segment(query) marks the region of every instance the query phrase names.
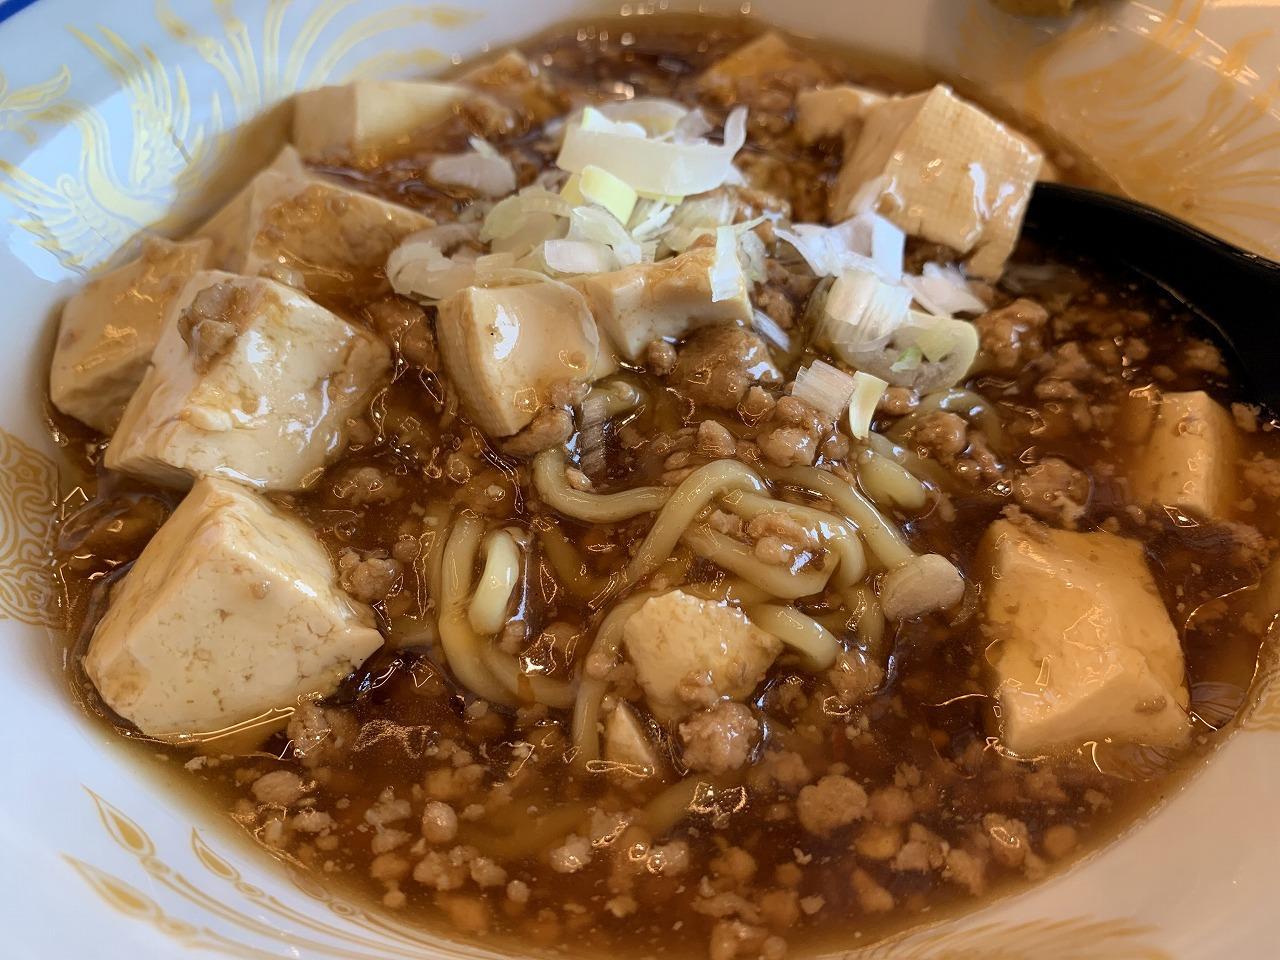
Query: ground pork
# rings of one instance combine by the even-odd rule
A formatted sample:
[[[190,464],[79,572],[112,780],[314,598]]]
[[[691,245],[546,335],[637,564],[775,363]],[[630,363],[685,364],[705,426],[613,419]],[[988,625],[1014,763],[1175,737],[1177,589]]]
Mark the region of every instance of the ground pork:
[[[852,874],[851,881],[857,901],[862,910],[869,913],[884,912],[892,910],[895,905],[895,900],[891,893],[878,883],[872,875],[862,868],[858,868]]]
[[[359,732],[358,724],[352,716],[336,708],[321,707],[315,700],[303,700],[296,706],[288,724],[286,732],[291,743],[294,758],[309,767],[333,763],[342,757],[355,743]]]
[[[674,346],[664,341],[656,340],[648,344],[645,351],[645,366],[654,376],[664,377],[670,375],[675,368],[677,357],[677,352]]]
[[[1243,461],[1241,465],[1242,475],[1246,484],[1255,491],[1263,496],[1270,498],[1280,498],[1280,459],[1267,458],[1259,455],[1252,460]]]
[[[362,559],[359,552],[351,548],[344,548],[337,559],[341,586],[356,600],[371,603],[385,599],[397,586],[403,573],[403,565],[398,561],[385,555],[385,551],[372,551],[368,557]]]
[[[884,670],[859,650],[839,653],[836,662],[827,672],[827,677],[831,683],[839,700],[849,706],[855,705],[871,693],[884,680]]]
[[[403,492],[395,477],[378,466],[366,465],[345,471],[333,484],[332,491],[335,497],[356,506],[372,503],[385,503],[398,498]]]
[[[914,389],[898,386],[890,386],[885,391],[877,405],[877,411],[892,416],[902,416],[913,411],[919,404],[919,395]]]
[[[781,382],[781,377],[761,339],[745,328],[730,324],[721,324],[697,330],[680,346],[670,380],[673,385],[696,403],[724,410],[735,410],[749,388],[755,384],[776,384]]]
[[[711,460],[730,458],[734,456],[736,446],[736,442],[733,436],[725,426],[713,420],[705,420],[699,425],[695,439],[695,451]]]
[[[762,428],[757,440],[761,453],[771,462],[779,466],[812,465],[817,454],[819,442],[833,429],[833,423],[829,418],[806,403],[792,396],[784,396],[777,401]]]
[[[302,797],[306,791],[304,783],[297,773],[286,770],[275,770],[261,776],[253,782],[251,789],[255,799],[260,803],[272,804],[286,807],[294,803]]]
[[[248,295],[245,288],[231,281],[219,281],[199,291],[188,306],[182,310],[178,318],[179,333],[191,352],[195,369],[199,372],[204,373],[233,346],[249,319],[245,309]]]
[[[968,421],[956,414],[944,411],[934,411],[923,416],[916,425],[912,433],[912,437],[917,446],[941,462],[952,462],[962,454],[968,446]]]
[[[749,708],[737,702],[723,702],[679,725],[679,733],[684,745],[682,758],[688,769],[718,774],[741,768],[749,757],[760,725]]]
[[[1042,519],[1055,522],[1065,528],[1074,529],[1084,514],[1090,491],[1088,476],[1057,457],[1049,457],[1020,471],[1012,483],[1013,496],[1016,503],[1024,509]]]
[[[421,819],[421,833],[429,843],[442,844],[453,842],[458,830],[458,818],[453,808],[447,804],[440,801],[429,801],[424,807]]]
[[[383,339],[399,348],[400,354],[411,365],[431,369],[439,369],[440,364],[435,342],[426,313],[419,305],[398,296],[390,296],[367,305],[366,312],[371,326]]]
[[[866,792],[860,784],[843,775],[827,775],[815,784],[804,787],[797,798],[796,808],[800,824],[808,832],[824,836],[865,816],[867,812],[868,800]]]
[[[975,325],[978,329],[982,353],[993,370],[1003,373],[1016,373],[1043,353],[1042,331],[1048,318],[1046,308],[1031,300],[1022,298],[1000,308],[988,312],[977,318]]]

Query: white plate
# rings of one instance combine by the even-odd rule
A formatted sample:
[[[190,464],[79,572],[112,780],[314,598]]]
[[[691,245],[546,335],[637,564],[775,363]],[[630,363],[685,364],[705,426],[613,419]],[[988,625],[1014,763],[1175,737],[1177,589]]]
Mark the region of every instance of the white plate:
[[[57,500],[57,474],[38,402],[57,304],[90,271],[147,226],[175,231],[218,202],[235,179],[274,146],[268,122],[250,139],[223,134],[301,87],[363,74],[417,74],[575,16],[617,11],[613,4],[574,0],[476,0],[456,6],[325,0],[105,4],[83,0],[0,2],[0,104],[0,262],[6,343],[0,354],[0,809],[0,919],[6,957],[119,959],[176,956],[188,951],[229,957],[403,958],[478,954],[338,901],[280,868],[199,811],[177,803],[75,708],[67,693],[44,622],[48,586],[44,546]],[[791,29],[929,63],[963,77],[1058,130],[1093,158],[1126,190],[1263,253],[1280,254],[1280,38],[1276,0],[1156,0],[1099,6],[1065,24],[1012,20],[976,0],[760,0],[742,6]],[[1277,955],[1274,891],[1280,888],[1280,774],[1280,688],[1265,676],[1261,701],[1228,744],[1154,816],[1087,862],[1028,892],[854,956],[1052,958],[1263,958]],[[625,3],[632,16],[668,3]],[[1260,322],[1271,322],[1274,305],[1260,304]]]

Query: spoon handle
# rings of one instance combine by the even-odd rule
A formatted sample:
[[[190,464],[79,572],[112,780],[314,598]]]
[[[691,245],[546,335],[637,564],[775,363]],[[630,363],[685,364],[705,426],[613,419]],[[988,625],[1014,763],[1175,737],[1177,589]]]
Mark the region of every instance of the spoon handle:
[[[1123,263],[1150,280],[1206,321],[1226,342],[1253,395],[1272,411],[1280,411],[1280,278],[1280,264],[1248,252],[1144,204],[1078,187],[1041,183],[1036,186],[1028,212],[1028,224],[1045,239],[1104,261]]]

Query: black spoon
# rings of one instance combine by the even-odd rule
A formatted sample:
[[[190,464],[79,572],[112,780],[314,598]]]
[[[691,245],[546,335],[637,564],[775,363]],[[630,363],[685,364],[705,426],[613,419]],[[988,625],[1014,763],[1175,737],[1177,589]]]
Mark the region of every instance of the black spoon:
[[[1280,311],[1280,264],[1243,250],[1142,203],[1082,188],[1041,182],[1035,188],[1027,212],[1027,228],[1049,242],[1080,251],[1102,263],[1121,263],[1154,283],[1214,329],[1238,364],[1252,397],[1273,413],[1280,412]]]

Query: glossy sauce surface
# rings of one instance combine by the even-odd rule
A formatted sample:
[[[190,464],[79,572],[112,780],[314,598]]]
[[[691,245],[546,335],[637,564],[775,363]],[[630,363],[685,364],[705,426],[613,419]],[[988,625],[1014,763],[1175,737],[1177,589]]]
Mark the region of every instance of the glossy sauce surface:
[[[1177,308],[1131,282],[1026,239],[991,298],[995,309],[1027,296],[1048,311],[1043,336],[1013,364],[990,363],[943,404],[965,422],[965,444],[952,451],[943,420],[929,437],[908,410],[882,411],[876,429],[911,452],[941,497],[922,513],[894,513],[914,549],[950,557],[973,584],[986,574],[975,561],[982,533],[1014,504],[1014,487],[1028,466],[1058,457],[1086,475],[1090,490],[1080,529],[1104,529],[1139,541],[1185,649],[1194,731],[1186,752],[1097,744],[1034,762],[1005,757],[992,726],[984,635],[973,590],[958,610],[881,629],[841,615],[828,597],[802,598],[797,606],[835,631],[845,648],[884,664],[885,682],[850,705],[828,679],[780,660],[752,701],[764,722],[751,765],[721,777],[684,776],[670,731],[660,733],[665,778],[625,778],[575,767],[569,713],[531,704],[511,712],[482,702],[456,684],[440,654],[433,586],[448,525],[467,509],[493,527],[518,527],[536,548],[521,577],[508,642],[526,673],[572,678],[609,609],[599,595],[648,529],[647,518],[590,526],[554,514],[533,492],[528,461],[508,455],[463,418],[430,338],[431,313],[384,303],[381,276],[324,289],[318,302],[390,339],[397,351],[396,375],[354,432],[352,446],[310,493],[275,498],[304,517],[335,557],[393,557],[401,572],[374,605],[388,642],[338,693],[247,754],[244,742],[195,749],[139,744],[187,766],[191,789],[283,858],[446,933],[571,954],[766,956],[856,942],[1033,881],[1119,833],[1204,757],[1243,706],[1265,624],[1247,606],[1278,532],[1273,501],[1247,487],[1238,524],[1210,524],[1132,504],[1123,479],[1128,466],[1116,430],[1117,406],[1135,387],[1208,391],[1227,404],[1241,399],[1231,377]],[[551,35],[524,48],[544,78],[533,90],[508,90],[521,122],[494,142],[528,182],[555,157],[543,124],[583,99],[636,95],[693,100],[693,77],[744,40],[744,27],[716,22],[697,31],[648,17]],[[101,444],[70,422],[55,428],[83,478],[58,533],[72,686],[88,708],[122,731],[84,680],[76,662],[117,581],[176,502],[177,494],[101,471]],[[606,432],[594,489],[606,492],[666,481],[695,460],[674,460],[704,421],[720,422],[740,444],[759,443],[768,425],[700,403],[679,381],[636,367],[621,376],[647,400]],[[754,187],[790,202],[795,221],[820,221],[840,157],[837,144],[798,145],[785,89],[756,91],[744,168]],[[323,171],[445,222],[464,214],[475,198],[430,184],[423,172],[432,154],[421,152],[368,166]],[[821,836],[796,820],[799,785],[848,774],[866,788],[871,814]],[[893,90],[919,87],[921,78],[863,68],[855,57],[822,51],[825,75]],[[758,290],[802,339],[807,286],[785,277]],[[668,585],[717,585],[724,574],[685,550],[658,573]],[[1266,422],[1241,435],[1245,458],[1280,454],[1280,444]],[[459,149],[484,120],[465,115],[433,143],[435,153]],[[944,848],[977,851],[983,869],[937,860]],[[800,350],[777,361],[787,383],[812,355]],[[284,780],[262,786],[265,774],[295,772],[304,788],[296,796]],[[991,846],[999,831],[1023,838],[1013,854]],[[1091,178],[1061,153],[1057,166],[1084,182]],[[457,822],[449,833],[432,804],[447,804]],[[728,103],[699,101],[718,124]],[[837,466],[851,456],[847,448],[822,454]],[[937,253],[917,245],[917,263]]]

